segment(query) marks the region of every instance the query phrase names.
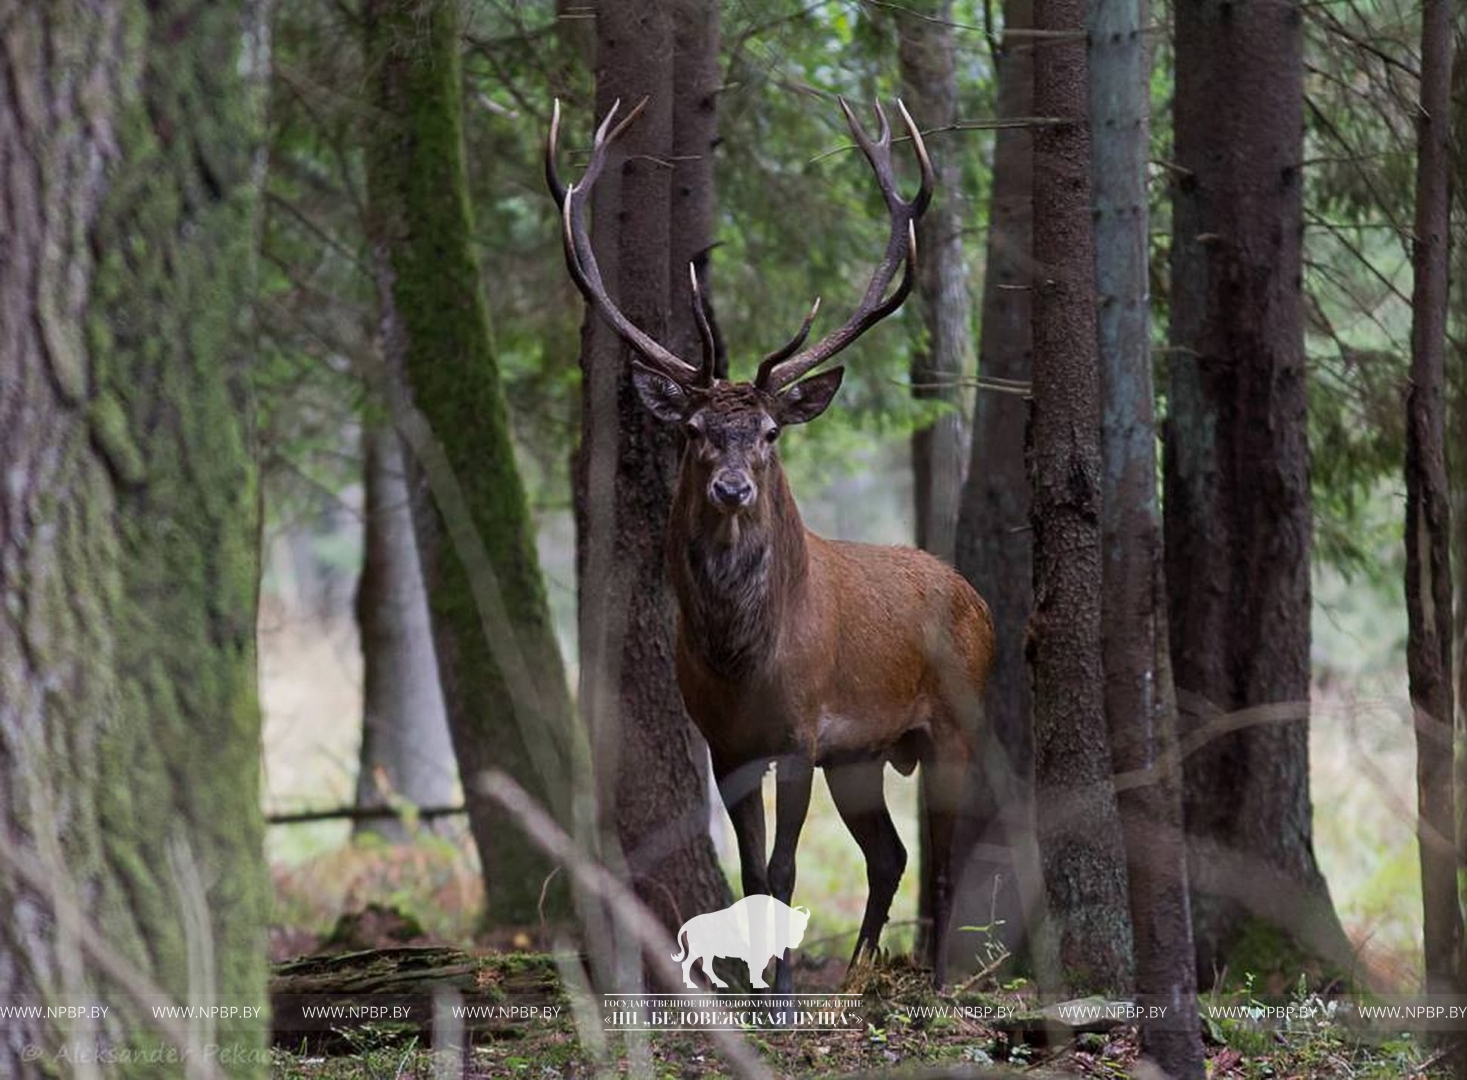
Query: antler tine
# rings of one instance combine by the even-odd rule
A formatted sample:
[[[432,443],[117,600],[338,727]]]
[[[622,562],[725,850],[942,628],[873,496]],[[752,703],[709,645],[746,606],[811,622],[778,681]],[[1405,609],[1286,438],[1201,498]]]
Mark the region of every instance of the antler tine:
[[[557,97],[553,102],[552,116],[547,135],[544,167],[546,181],[558,208],[563,208],[567,189],[560,179],[556,165],[557,148],[561,115],[560,101]]]
[[[921,180],[918,194],[911,202],[914,218],[920,218],[927,208],[931,200],[935,183],[935,170],[921,133],[902,100],[897,98],[898,109],[913,145],[919,163]]]
[[[584,206],[592,186],[604,168],[608,148],[641,113],[647,102],[644,98],[620,123],[614,123],[621,101],[615,102],[596,131],[589,161],[579,183],[565,185],[560,181],[555,165],[560,116],[558,100],[554,107],[547,142],[545,171],[547,183],[561,210],[563,241],[568,272],[580,291],[604,320],[656,370],[680,383],[688,384],[698,375],[698,369],[672,353],[631,322],[611,300],[604,285],[584,221]]]
[[[717,348],[714,334],[705,309],[701,288],[695,263],[689,262],[689,272],[693,307],[702,345],[702,360],[698,373],[696,386],[707,388],[712,386],[715,378],[717,359]]]
[[[873,141],[865,131],[864,126],[859,122],[849,104],[841,95],[837,99],[855,139],[869,160],[873,152],[887,151],[890,147],[890,126],[884,111],[881,106],[879,100],[873,102],[873,109],[879,124],[878,137]]]
[[[793,355],[803,344],[807,337],[820,308],[821,298],[817,297],[795,335],[785,344],[778,349],[767,354],[761,362],[755,382],[762,387],[767,381],[769,373],[773,366]]]
[[[884,256],[876,269],[861,300],[847,322],[804,351],[792,357],[761,365],[757,386],[775,393],[840,352],[876,323],[896,310],[909,294],[913,283],[916,255],[915,224],[930,203],[934,178],[931,161],[916,125],[900,101],[898,107],[913,143],[922,175],[921,189],[911,201],[904,199],[898,190],[892,165],[890,124],[879,104],[874,107],[880,128],[875,140],[866,132],[843,97],[839,101],[855,140],[873,169],[892,221]],[[886,295],[899,266],[904,272],[894,292]]]

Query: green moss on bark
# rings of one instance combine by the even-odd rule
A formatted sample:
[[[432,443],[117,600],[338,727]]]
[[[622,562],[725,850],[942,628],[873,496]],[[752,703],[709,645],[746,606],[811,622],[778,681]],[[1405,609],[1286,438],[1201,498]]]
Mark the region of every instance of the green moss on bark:
[[[552,629],[525,494],[513,453],[504,394],[470,238],[473,232],[464,161],[457,5],[449,0],[375,0],[367,5],[365,48],[374,112],[367,128],[369,191],[391,361],[402,368],[414,404],[430,426],[444,457],[444,476],[424,461],[435,501],[415,500],[414,510],[448,714],[485,874],[491,917],[506,924],[535,922],[549,865],[510,823],[474,795],[473,778],[491,766],[505,769],[563,819],[569,794],[563,750],[572,710]],[[517,657],[487,640],[482,589],[464,562],[477,542],[500,592]],[[457,485],[463,514],[445,511],[443,484]],[[534,690],[531,701],[511,689],[519,678]]]
[[[12,707],[0,706],[0,815],[51,872],[57,895],[0,885],[4,898],[37,913],[0,936],[8,951],[25,957],[23,977],[0,979],[0,990],[60,1004],[106,1004],[109,1019],[92,1027],[62,1025],[37,1035],[78,1055],[111,1047],[108,1076],[183,1074],[183,1064],[160,1066],[152,1006],[104,975],[94,947],[68,972],[66,943],[48,913],[69,899],[124,965],[175,1003],[232,1006],[236,1017],[186,1024],[194,1056],[229,1053],[231,1077],[264,1074],[267,882],[264,870],[254,645],[258,518],[252,425],[246,379],[263,106],[264,5],[257,0],[110,1],[85,12],[37,5],[16,34],[38,33],[51,52],[21,76],[48,111],[15,114],[31,126],[27,159],[51,184],[28,210],[38,229],[17,231],[54,270],[22,282],[34,304],[74,327],[64,339],[41,328],[36,350],[19,347],[28,412],[2,448],[19,456],[26,514],[3,523],[5,622],[23,625],[25,651],[0,650]],[[53,382],[38,377],[37,356],[53,370]]]

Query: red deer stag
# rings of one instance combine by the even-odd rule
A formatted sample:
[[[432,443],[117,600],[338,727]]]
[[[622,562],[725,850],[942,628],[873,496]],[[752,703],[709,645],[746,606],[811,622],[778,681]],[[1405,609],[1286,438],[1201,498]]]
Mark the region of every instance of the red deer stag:
[[[588,301],[641,358],[632,362],[632,378],[643,402],[657,418],[680,426],[686,438],[665,542],[667,565],[679,605],[676,672],[686,709],[710,747],[714,772],[737,835],[744,894],[768,893],[787,904],[793,899],[796,844],[807,813],[814,767],[824,767],[833,801],[868,863],[868,900],[851,964],[876,947],[907,858],[883,798],[883,768],[888,761],[906,776],[920,763],[933,921],[927,940],[935,982],[942,985],[952,886],[952,848],[965,774],[974,751],[981,692],[993,651],[993,626],[985,603],[955,570],[919,550],[826,540],[805,528],[780,463],[776,442],[784,428],[813,420],[827,408],[842,380],[843,368],[809,374],[902,304],[912,286],[916,223],[930,200],[934,175],[921,137],[904,107],[897,103],[922,170],[921,190],[910,202],[899,194],[893,172],[890,127],[878,104],[879,135],[873,140],[841,100],[851,131],[874,171],[892,220],[885,254],[856,310],[845,324],[800,352],[819,308],[818,299],[792,340],[763,359],[752,384],[716,379],[713,338],[693,274],[694,303],[704,346],[699,366],[673,355],[630,321],[610,300],[584,222],[589,191],[607,163],[608,149],[640,113],[640,106],[617,125],[615,105],[598,128],[581,182],[563,185],[554,166],[560,113],[557,105],[547,141],[546,176],[561,211],[566,262],[571,276]],[[760,780],[772,761],[776,766],[776,828],[772,855],[768,860]],[[775,990],[790,992],[789,964],[778,962]],[[901,281],[888,296],[897,269],[905,265]]]

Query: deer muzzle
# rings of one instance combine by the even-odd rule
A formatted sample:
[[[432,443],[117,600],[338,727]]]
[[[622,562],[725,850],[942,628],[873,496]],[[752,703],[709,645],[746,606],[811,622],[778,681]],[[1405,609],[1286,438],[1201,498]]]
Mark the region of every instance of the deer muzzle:
[[[708,491],[710,500],[720,507],[731,510],[735,510],[751,506],[757,495],[757,488],[746,474],[729,470],[724,470],[715,474],[710,483]]]

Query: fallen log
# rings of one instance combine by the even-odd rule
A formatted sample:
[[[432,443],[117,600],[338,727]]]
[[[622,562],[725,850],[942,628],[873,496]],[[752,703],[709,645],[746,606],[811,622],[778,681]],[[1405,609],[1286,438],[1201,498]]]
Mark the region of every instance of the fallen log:
[[[293,1050],[323,1053],[357,1050],[366,1042],[381,1045],[417,1037],[422,1044],[431,1043],[435,1023],[450,1023],[465,1036],[515,1037],[533,1027],[570,1026],[569,1004],[561,988],[556,959],[546,954],[496,953],[476,955],[445,947],[403,946],[310,956],[276,965],[269,983],[273,1042]]]

